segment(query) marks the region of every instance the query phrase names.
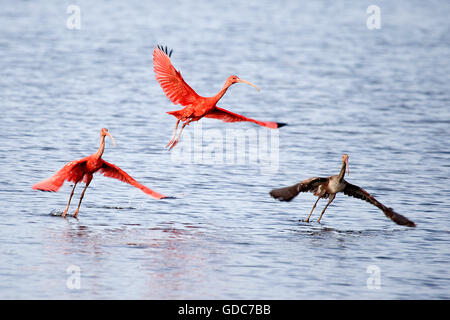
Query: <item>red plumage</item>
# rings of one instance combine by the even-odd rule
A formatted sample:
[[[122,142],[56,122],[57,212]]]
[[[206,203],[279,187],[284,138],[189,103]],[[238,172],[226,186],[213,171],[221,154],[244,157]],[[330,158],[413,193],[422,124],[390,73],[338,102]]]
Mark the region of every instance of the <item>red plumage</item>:
[[[205,115],[206,118],[212,118],[221,120],[225,122],[242,122],[240,121],[252,122],[261,126],[264,126],[273,129],[275,129],[280,127],[284,124],[281,124],[276,122],[264,121],[260,121],[256,120],[237,114],[231,112],[227,110],[217,107],[216,106],[213,110]]]
[[[212,118],[221,120],[225,122],[241,122],[243,121],[250,122],[273,129],[278,128],[286,124],[274,122],[255,120],[217,107],[216,105],[232,84],[240,82],[253,86],[259,90],[256,86],[249,82],[238,78],[237,76],[230,76],[226,81],[222,89],[214,97],[203,97],[198,95],[184,80],[180,72],[175,69],[170,60],[170,56],[173,51],[168,52],[167,48],[156,46],[153,52],[153,60],[155,76],[165,94],[175,105],[180,104],[184,106],[184,109],[166,112],[178,118],[173,137],[167,146],[171,149],[176,145],[184,127],[193,121],[197,121],[204,117]],[[180,121],[184,123],[177,137],[176,136],[178,125]]]
[[[113,164],[103,161],[103,166],[99,169],[99,173],[105,175],[103,176],[114,178],[140,189],[147,194],[157,199],[162,199],[167,197],[156,192],[141,184],[134,179],[124,171],[117,166]]]
[[[105,161],[100,157],[103,155],[105,144],[105,136],[107,135],[113,139],[107,129],[103,128],[100,133],[100,146],[97,152],[87,157],[71,162],[67,164],[53,175],[46,179],[33,185],[32,188],[36,190],[49,191],[55,192],[59,190],[65,181],[73,182],[74,186],[67,205],[66,209],[63,214],[63,218],[67,213],[76,185],[83,181],[86,185],[81,195],[78,207],[74,214],[75,218],[77,216],[84,194],[93,177],[93,174],[97,172],[102,174],[107,177],[114,178],[140,189],[147,194],[157,199],[162,199],[167,197],[156,192],[141,184],[134,179],[128,174],[117,166]]]
[[[85,174],[86,166],[86,162],[91,157],[85,157],[85,158],[78,160],[70,162],[50,177],[38,183],[34,184],[32,188],[36,190],[47,191],[55,192],[59,190],[65,181],[76,183],[80,182]]]

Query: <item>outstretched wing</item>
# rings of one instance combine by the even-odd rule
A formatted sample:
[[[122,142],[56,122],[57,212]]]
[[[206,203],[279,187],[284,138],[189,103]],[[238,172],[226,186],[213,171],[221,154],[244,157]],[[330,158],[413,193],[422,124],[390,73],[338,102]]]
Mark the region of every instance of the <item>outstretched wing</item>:
[[[391,208],[386,207],[381,203],[377,201],[374,197],[365,190],[353,184],[348,183],[343,191],[346,195],[354,197],[371,203],[383,211],[386,216],[396,223],[400,225],[405,225],[411,227],[415,227],[415,223],[403,216],[397,213]]]
[[[167,198],[166,196],[158,193],[152,190],[141,184],[134,179],[124,171],[115,165],[104,161],[103,166],[99,169],[98,173],[105,175],[103,176],[114,178],[129,184],[136,187],[140,189],[147,194],[157,199]]]
[[[80,182],[84,175],[85,171],[85,167],[88,157],[78,160],[70,162],[52,176],[42,181],[35,184],[32,188],[36,190],[49,191],[54,192],[58,191],[66,180],[70,182],[76,183]]]
[[[154,70],[156,78],[163,90],[166,96],[175,104],[180,104],[184,106],[187,106],[191,104],[200,97],[183,79],[179,71],[176,70],[171,63],[170,58],[172,50],[169,52],[166,47],[158,46],[154,48],[153,55]]]
[[[227,110],[217,107],[215,107],[212,111],[205,115],[206,118],[212,118],[221,120],[225,122],[243,122],[241,121],[251,122],[255,123],[259,125],[274,129],[281,127],[285,125],[284,123],[280,123],[267,121],[260,121],[253,119],[237,114],[231,112]]]
[[[318,189],[320,185],[326,183],[329,178],[315,177],[303,181],[297,184],[287,187],[278,189],[274,189],[269,193],[272,197],[281,201],[290,201],[296,197],[300,192],[311,192],[315,193]]]

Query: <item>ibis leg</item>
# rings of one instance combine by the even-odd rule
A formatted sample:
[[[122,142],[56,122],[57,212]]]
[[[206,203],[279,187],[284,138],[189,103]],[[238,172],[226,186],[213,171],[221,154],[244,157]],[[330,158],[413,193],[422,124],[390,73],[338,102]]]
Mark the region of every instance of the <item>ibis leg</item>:
[[[317,204],[321,197],[318,197],[312,208],[310,213],[305,221],[305,222],[309,222],[309,220]]]
[[[182,132],[186,125],[190,123],[191,122],[185,122],[181,128],[181,129],[177,137],[173,142],[169,149],[170,150],[174,147],[175,147],[178,142],[180,137],[181,137]]]
[[[62,216],[64,219],[68,211],[72,197],[74,193],[75,188],[77,184],[78,183],[75,183],[70,195],[66,208],[63,213]]]
[[[170,141],[166,146],[167,147],[172,144],[172,143],[174,140],[175,139],[177,130],[180,120],[178,119],[176,123],[175,129],[172,137]]]
[[[317,222],[320,222],[321,219],[328,206],[329,206],[334,199],[335,197],[335,195],[331,195],[329,200],[327,204],[324,208],[320,215],[319,220],[318,218]]]
[[[82,201],[86,190],[88,187],[90,183],[92,178],[87,181],[86,180],[86,185],[80,197],[79,203],[77,208],[74,213],[74,217],[76,218],[78,214],[81,204]]]

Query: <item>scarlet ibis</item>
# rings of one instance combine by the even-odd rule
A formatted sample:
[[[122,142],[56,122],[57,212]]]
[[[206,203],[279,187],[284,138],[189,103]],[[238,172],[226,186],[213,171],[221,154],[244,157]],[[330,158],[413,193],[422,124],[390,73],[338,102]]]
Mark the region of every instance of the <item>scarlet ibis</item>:
[[[234,75],[228,77],[221,90],[214,97],[203,97],[197,94],[184,80],[180,72],[175,69],[170,60],[173,50],[169,51],[167,47],[159,46],[154,47],[153,56],[154,71],[157,80],[161,86],[166,96],[176,105],[180,104],[185,107],[180,110],[166,112],[178,118],[173,136],[169,143],[165,146],[171,150],[177,143],[185,126],[190,124],[193,121],[197,121],[204,117],[209,118],[219,119],[225,122],[239,122],[243,121],[252,122],[269,128],[274,129],[284,126],[286,124],[267,121],[258,121],[229,111],[218,107],[216,105],[226,92],[230,86],[236,83],[244,83],[253,86],[259,91],[259,88],[253,84]],[[180,121],[184,123],[177,137],[177,131]]]
[[[337,193],[342,192],[346,195],[354,197],[371,203],[383,211],[386,216],[399,225],[405,225],[409,227],[415,227],[415,223],[403,216],[397,213],[391,208],[386,207],[365,190],[344,180],[345,170],[349,175],[348,160],[348,155],[344,154],[342,157],[342,166],[339,174],[324,178],[325,177],[314,177],[300,182],[292,186],[272,190],[270,193],[271,196],[281,201],[290,201],[296,197],[301,192],[311,192],[318,197],[312,209],[305,222],[309,222],[310,217],[318,202],[321,198],[328,199],[328,202],[321,213],[317,221],[319,223],[325,211],[334,199]]]
[[[100,130],[100,145],[97,152],[87,157],[74,161],[70,162],[52,176],[36,184],[31,188],[37,190],[57,192],[65,181],[73,182],[74,184],[67,206],[62,215],[64,218],[67,214],[76,185],[80,182],[85,182],[85,187],[81,194],[78,206],[74,213],[74,217],[77,217],[83,197],[88,186],[93,178],[93,174],[97,172],[102,174],[107,177],[115,178],[123,182],[127,183],[140,189],[147,194],[157,199],[167,198],[165,196],[154,191],[139,183],[116,165],[107,162],[102,159],[105,146],[105,138],[106,136],[110,137],[114,144],[114,147],[116,145],[115,140],[105,127]]]

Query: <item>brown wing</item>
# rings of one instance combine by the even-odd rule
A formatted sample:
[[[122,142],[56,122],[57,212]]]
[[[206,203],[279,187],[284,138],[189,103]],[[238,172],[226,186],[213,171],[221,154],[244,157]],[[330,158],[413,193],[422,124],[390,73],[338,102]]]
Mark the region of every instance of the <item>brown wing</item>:
[[[167,48],[158,46],[154,48],[153,55],[153,60],[155,76],[167,97],[175,104],[180,104],[184,106],[190,105],[196,101],[200,97],[184,80],[179,71],[176,70],[171,63],[170,58],[172,51],[168,52]]]
[[[383,211],[386,216],[396,223],[400,225],[405,225],[411,227],[416,227],[415,223],[403,216],[397,213],[391,208],[386,207],[381,203],[376,200],[373,196],[363,189],[353,184],[348,183],[343,191],[344,195],[345,194],[371,203]]]
[[[140,189],[147,194],[157,199],[161,199],[166,198],[166,196],[158,193],[141,184],[134,179],[124,171],[115,165],[104,161],[104,162],[101,168],[98,172],[104,176],[114,178]]]
[[[272,197],[281,201],[290,201],[296,197],[300,192],[311,192],[315,193],[321,184],[327,183],[328,179],[329,178],[315,177],[303,181],[297,184],[287,187],[278,189],[274,189],[269,193]]]
[[[59,190],[65,181],[73,182],[76,183],[80,182],[84,175],[86,162],[89,157],[86,157],[79,160],[73,161],[67,164],[52,176],[44,180],[33,185],[32,188],[36,190],[47,191],[55,192]]]

